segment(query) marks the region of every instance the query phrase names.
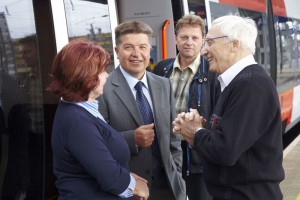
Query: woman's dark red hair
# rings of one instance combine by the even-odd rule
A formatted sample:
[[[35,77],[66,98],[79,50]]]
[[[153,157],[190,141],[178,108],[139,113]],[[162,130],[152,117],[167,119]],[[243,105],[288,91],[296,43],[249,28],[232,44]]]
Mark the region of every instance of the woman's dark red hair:
[[[106,50],[101,47],[95,43],[89,41],[81,40],[72,40],[70,43],[63,47],[61,51],[55,57],[51,71],[52,80],[47,89],[49,91],[61,97],[66,101],[73,102],[79,102],[88,100],[89,95],[92,90],[98,86],[99,82],[99,77],[98,77],[101,72],[105,71],[107,67],[111,60],[109,55]]]

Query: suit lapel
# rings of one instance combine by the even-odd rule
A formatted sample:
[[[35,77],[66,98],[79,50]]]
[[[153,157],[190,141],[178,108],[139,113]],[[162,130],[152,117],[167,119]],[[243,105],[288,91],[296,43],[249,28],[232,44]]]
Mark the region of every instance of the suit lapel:
[[[160,119],[161,115],[162,117],[163,105],[169,101],[165,99],[164,98],[163,100],[164,96],[162,93],[161,87],[159,82],[158,82],[152,74],[148,73],[147,75],[147,79],[148,83],[153,106],[153,111],[155,123],[156,125],[163,120]],[[158,129],[158,127],[156,127],[157,129],[156,133],[160,132]],[[160,135],[160,134],[158,134],[158,138],[162,137]],[[160,140],[161,139],[157,140],[160,141]]]
[[[114,89],[113,89],[116,95],[124,105],[132,116],[132,117],[134,120],[139,126],[143,124],[143,121],[139,111],[136,102],[135,104],[135,99],[127,82],[121,71],[119,66],[115,71],[112,77],[112,84],[114,87]]]

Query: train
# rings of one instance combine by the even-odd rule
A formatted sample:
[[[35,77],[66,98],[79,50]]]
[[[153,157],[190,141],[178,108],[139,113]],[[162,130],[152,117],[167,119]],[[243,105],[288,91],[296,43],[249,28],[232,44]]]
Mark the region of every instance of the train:
[[[151,58],[156,63],[163,59],[175,57],[177,53],[175,42],[174,25],[184,15],[190,13],[201,16],[205,20],[207,31],[213,20],[221,16],[230,14],[250,17],[256,22],[258,29],[258,37],[256,43],[255,59],[269,74],[277,88],[281,107],[282,123],[282,133],[284,134],[300,122],[300,68],[299,63],[300,41],[300,14],[297,8],[298,0],[249,0],[245,1],[225,0],[83,0],[1,0],[0,5],[0,126],[1,134],[0,141],[1,145],[0,184],[0,199],[56,199],[58,195],[55,186],[55,180],[52,170],[51,129],[55,112],[59,99],[48,93],[46,88],[50,78],[49,74],[53,58],[60,49],[71,40],[81,38],[96,42],[107,50],[113,59],[107,72],[114,70],[119,64],[114,48],[115,41],[114,28],[120,23],[130,20],[140,20],[150,25],[153,29]],[[38,83],[35,89],[31,88],[33,80]],[[29,116],[22,114],[25,109],[29,110]]]

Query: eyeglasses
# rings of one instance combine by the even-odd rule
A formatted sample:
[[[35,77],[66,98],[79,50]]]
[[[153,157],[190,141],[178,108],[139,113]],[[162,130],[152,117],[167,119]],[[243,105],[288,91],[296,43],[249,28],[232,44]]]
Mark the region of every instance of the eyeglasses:
[[[217,39],[228,37],[229,36],[217,36],[219,37],[209,38],[205,38],[203,47],[207,49],[209,47],[214,43],[213,41]]]

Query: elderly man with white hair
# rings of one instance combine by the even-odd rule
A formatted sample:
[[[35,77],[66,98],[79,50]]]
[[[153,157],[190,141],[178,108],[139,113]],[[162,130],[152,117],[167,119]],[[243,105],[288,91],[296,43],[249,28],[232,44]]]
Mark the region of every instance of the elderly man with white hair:
[[[257,36],[257,30],[255,22],[251,19],[237,16],[224,16],[215,20],[207,35],[202,53],[207,57],[210,65],[210,71],[216,72],[221,75],[217,78],[221,85],[221,93],[210,120],[205,119],[195,110],[191,109],[189,113],[180,113],[173,123],[175,132],[181,134],[187,141],[200,155],[204,162],[204,175],[208,191],[213,196],[214,200],[278,200],[283,198],[279,185],[284,178],[284,171],[282,165],[283,150],[281,128],[281,115],[277,92],[273,82],[263,68],[257,64],[253,56],[255,52],[255,43]]]

